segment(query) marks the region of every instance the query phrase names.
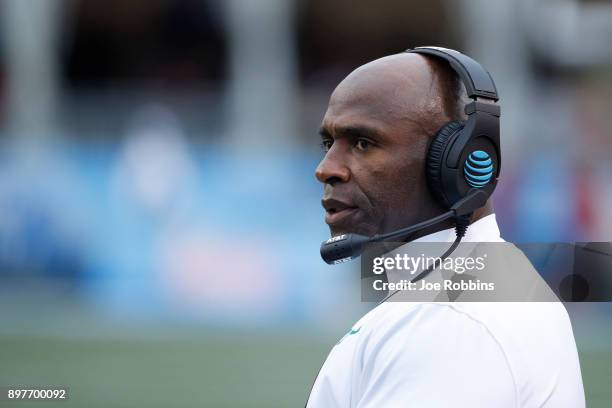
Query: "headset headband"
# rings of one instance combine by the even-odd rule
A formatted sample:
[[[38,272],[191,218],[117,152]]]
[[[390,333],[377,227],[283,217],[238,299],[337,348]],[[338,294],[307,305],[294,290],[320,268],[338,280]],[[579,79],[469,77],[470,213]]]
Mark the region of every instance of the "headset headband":
[[[448,62],[459,76],[465,87],[468,96],[473,99],[480,97],[497,101],[499,99],[495,85],[490,75],[478,62],[467,56],[457,51],[440,47],[419,47],[406,50],[406,52],[433,55],[443,59]]]

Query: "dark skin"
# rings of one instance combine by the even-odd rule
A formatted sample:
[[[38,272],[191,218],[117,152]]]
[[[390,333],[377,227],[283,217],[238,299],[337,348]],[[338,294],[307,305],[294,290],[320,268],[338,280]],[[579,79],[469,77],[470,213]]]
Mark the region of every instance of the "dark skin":
[[[358,68],[347,76],[332,93],[320,132],[326,154],[314,173],[317,179],[324,184],[323,206],[326,210],[326,220],[332,236],[347,233],[356,233],[369,236],[385,233],[437,216],[445,211],[434,199],[427,187],[425,173],[425,157],[431,138],[442,125],[450,121],[442,92],[448,84],[438,65],[420,55],[404,53],[381,58]],[[411,236],[408,240],[453,226],[447,222]],[[491,202],[474,213],[472,222],[492,213]]]

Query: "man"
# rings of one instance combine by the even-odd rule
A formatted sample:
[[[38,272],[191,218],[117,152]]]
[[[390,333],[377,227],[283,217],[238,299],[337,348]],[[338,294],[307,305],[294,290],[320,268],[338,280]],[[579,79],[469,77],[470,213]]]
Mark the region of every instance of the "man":
[[[307,403],[308,407],[482,407],[583,407],[585,403],[579,363],[571,326],[566,312],[561,303],[422,303],[384,302],[365,315],[332,350],[317,376]],[[369,236],[389,232],[438,215],[444,211],[427,188],[424,161],[431,138],[441,126],[450,121],[462,119],[463,103],[458,78],[446,63],[428,56],[404,53],[375,60],[353,71],[333,91],[320,133],[326,154],[316,171],[316,177],[324,186],[323,205],[326,211],[325,219],[333,236],[345,233],[356,233]],[[464,242],[502,242],[491,203],[474,212]],[[455,238],[451,223],[414,234],[409,241],[450,242]]]

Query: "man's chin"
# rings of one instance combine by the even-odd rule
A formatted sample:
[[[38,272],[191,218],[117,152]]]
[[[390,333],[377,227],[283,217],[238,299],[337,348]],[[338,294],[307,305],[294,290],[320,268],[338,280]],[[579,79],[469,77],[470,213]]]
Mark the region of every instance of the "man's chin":
[[[372,232],[372,228],[368,228],[364,226],[329,226],[330,232],[331,237],[335,237],[340,235],[349,234],[357,234],[367,236],[372,236],[376,234]]]
[[[350,232],[342,230],[334,229],[333,230],[330,226],[330,235],[331,237],[335,237],[346,234],[350,233]]]

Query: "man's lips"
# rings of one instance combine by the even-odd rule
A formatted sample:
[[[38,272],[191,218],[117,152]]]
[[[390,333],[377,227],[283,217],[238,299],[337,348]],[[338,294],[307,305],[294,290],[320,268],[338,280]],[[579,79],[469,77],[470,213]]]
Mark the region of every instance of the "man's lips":
[[[355,213],[359,209],[356,207],[351,207],[335,212],[326,211],[325,222],[329,225],[337,224],[344,219]]]
[[[332,198],[325,198],[322,200],[322,204],[326,211],[325,222],[329,225],[335,224],[341,221],[345,218],[355,213],[359,208],[353,205],[347,201],[343,201],[338,199]]]

